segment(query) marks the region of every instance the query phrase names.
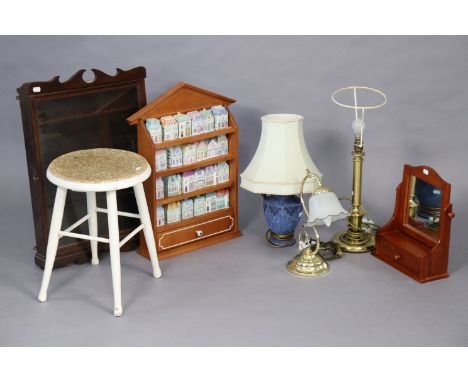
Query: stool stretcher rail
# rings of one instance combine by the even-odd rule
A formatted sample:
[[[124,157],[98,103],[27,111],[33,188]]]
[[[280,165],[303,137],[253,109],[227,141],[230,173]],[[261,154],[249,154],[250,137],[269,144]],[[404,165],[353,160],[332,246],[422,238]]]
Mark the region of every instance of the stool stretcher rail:
[[[140,219],[140,215],[138,214],[137,214],[126,212],[117,211],[117,215],[127,217]],[[103,213],[108,213],[108,210],[104,208],[99,208],[99,207],[95,209],[97,210],[95,211]]]
[[[129,240],[134,236],[140,231],[144,228],[144,224],[142,224],[139,226],[130,233],[123,239],[119,242],[119,247],[121,247]]]
[[[70,232],[77,227],[87,220],[89,219],[90,215],[88,214],[86,215],[70,226],[66,229],[61,232]],[[62,235],[61,233],[60,238]]]
[[[83,234],[73,233],[74,232],[59,231],[59,233],[61,236],[65,236],[83,239],[88,240],[94,240],[105,243],[109,243],[109,239],[108,238],[104,238],[93,236]]]

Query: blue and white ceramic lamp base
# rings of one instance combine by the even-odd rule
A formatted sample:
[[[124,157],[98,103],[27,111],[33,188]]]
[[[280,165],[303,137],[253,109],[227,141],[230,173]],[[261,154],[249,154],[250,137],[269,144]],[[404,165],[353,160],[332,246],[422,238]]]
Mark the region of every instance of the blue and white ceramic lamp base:
[[[269,229],[270,234],[267,233],[267,239],[272,246],[277,247],[283,247],[290,246],[295,244],[294,233],[302,215],[302,207],[300,198],[296,195],[263,195],[263,205],[265,221]]]

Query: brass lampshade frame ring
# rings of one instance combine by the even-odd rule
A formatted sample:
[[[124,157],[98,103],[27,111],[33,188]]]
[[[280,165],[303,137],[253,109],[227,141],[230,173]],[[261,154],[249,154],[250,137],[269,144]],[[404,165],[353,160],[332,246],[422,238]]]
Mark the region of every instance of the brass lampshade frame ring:
[[[334,103],[342,107],[353,109],[366,110],[377,109],[385,105],[387,101],[386,95],[381,91],[377,89],[369,87],[363,86],[348,86],[350,87],[345,87],[337,90],[333,93],[331,97]],[[357,90],[366,90],[371,92],[376,93],[383,97],[383,101],[380,104],[368,106],[361,106],[357,104]],[[354,105],[350,105],[342,103],[336,100],[336,95],[347,90],[353,90],[354,93],[355,103]]]

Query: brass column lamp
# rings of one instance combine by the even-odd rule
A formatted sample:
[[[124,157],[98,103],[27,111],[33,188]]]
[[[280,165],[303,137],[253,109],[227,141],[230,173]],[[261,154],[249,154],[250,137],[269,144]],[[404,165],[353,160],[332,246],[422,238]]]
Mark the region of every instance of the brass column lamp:
[[[343,251],[353,253],[359,253],[368,252],[374,248],[375,244],[375,236],[367,227],[363,222],[363,218],[367,213],[361,205],[362,177],[362,167],[364,155],[363,146],[363,134],[365,129],[364,114],[365,110],[380,108],[386,103],[387,99],[384,93],[379,90],[362,86],[352,86],[337,90],[333,93],[332,98],[333,102],[342,107],[354,109],[355,113],[355,119],[352,124],[354,134],[353,167],[353,182],[352,205],[348,219],[348,227],[346,231],[335,234],[331,240],[337,243]],[[357,96],[358,89],[362,92],[376,93],[384,99],[379,104],[368,106],[358,105]],[[337,101],[337,95],[347,91],[352,91],[354,98],[354,106]],[[359,118],[359,111],[362,113]]]

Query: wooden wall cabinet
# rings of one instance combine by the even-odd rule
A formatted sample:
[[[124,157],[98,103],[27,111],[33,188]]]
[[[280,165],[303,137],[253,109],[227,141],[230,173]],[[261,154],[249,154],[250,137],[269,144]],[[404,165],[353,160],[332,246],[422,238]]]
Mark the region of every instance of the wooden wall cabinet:
[[[95,77],[93,81],[85,81],[83,75],[87,70],[81,69],[69,79],[61,82],[58,75],[49,81],[40,81],[25,83],[17,89],[21,109],[36,241],[34,258],[37,266],[44,267],[51,213],[53,209],[56,187],[46,179],[46,170],[51,161],[61,155],[75,150],[102,147],[106,147],[137,151],[137,138],[136,129],[127,123],[126,118],[146,104],[145,83],[146,71],[144,67],[137,67],[126,71],[118,69],[116,75],[109,75],[97,69],[91,70]],[[88,241],[70,238],[61,238],[54,267],[64,266],[72,262],[81,263],[89,260],[90,245]],[[86,199],[83,193],[68,193],[62,226],[67,227],[86,214]],[[119,208],[124,211],[137,212],[133,191],[129,189],[118,193]],[[122,220],[121,231],[122,236],[134,229],[137,223],[134,219]],[[99,220],[100,236],[106,236],[107,225],[102,216]],[[105,195],[98,194],[98,204],[105,206]],[[75,229],[79,233],[86,233],[80,229],[86,230],[86,224]]]
[[[435,170],[427,166],[413,167],[409,165],[404,165],[403,179],[397,189],[396,201],[394,213],[390,221],[377,231],[375,248],[372,254],[376,257],[421,283],[448,277],[448,263],[451,221],[455,217],[450,200],[451,186],[440,177]]]
[[[150,212],[159,258],[163,259],[200,248],[226,240],[241,236],[238,226],[238,127],[228,106],[236,100],[184,83],[180,83],[128,118],[128,123],[137,125],[139,153],[147,159],[152,169],[152,175],[144,184],[147,201]],[[216,105],[223,105],[229,112],[229,127],[224,129],[163,142],[154,144],[145,124],[147,118],[157,118],[197,110],[208,109]],[[224,161],[229,164],[229,181],[179,195],[156,199],[156,178],[181,173]],[[206,160],[161,171],[156,170],[155,162],[156,150],[198,141],[219,136],[226,135],[228,139],[228,154],[212,158]],[[157,226],[156,221],[156,209],[158,205],[163,205],[215,191],[229,188],[229,208],[218,210],[174,223]],[[140,255],[149,258],[144,237],[140,235]]]

